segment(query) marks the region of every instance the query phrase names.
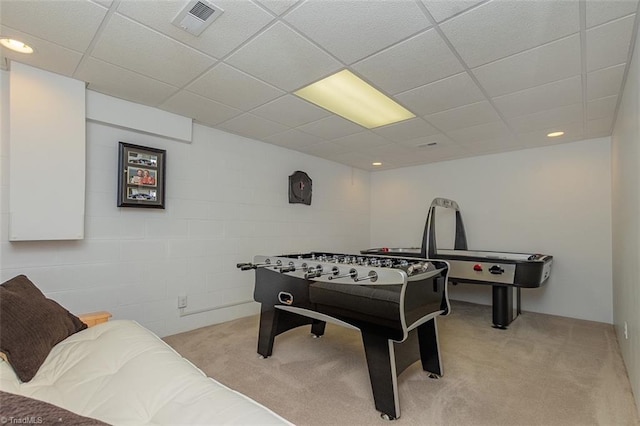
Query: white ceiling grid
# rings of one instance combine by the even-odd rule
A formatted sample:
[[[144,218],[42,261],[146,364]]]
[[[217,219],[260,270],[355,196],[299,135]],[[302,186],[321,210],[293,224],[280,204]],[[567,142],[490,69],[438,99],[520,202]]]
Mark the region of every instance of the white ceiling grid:
[[[638,0],[213,0],[225,12],[197,38],[170,23],[188,0],[149,1],[137,0],[0,0],[0,34],[22,39],[37,50],[31,57],[2,50],[4,66],[15,60],[88,82],[89,89],[194,118],[198,123],[367,170],[380,170],[611,135],[638,24]],[[292,92],[346,67],[418,115],[412,120],[369,130],[297,98]],[[551,130],[564,130],[565,136],[552,140],[545,136]],[[371,166],[374,161],[384,162],[382,167]]]

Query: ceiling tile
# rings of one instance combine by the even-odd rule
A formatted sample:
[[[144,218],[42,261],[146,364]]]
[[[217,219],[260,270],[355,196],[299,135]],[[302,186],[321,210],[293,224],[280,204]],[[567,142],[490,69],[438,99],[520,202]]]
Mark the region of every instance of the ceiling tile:
[[[626,62],[629,56],[629,48],[635,20],[635,14],[590,29],[586,31],[586,59],[587,71],[591,71]]]
[[[501,120],[500,116],[488,101],[483,101],[451,109],[434,114],[425,116],[426,120],[441,131],[448,131],[480,124],[488,123]]]
[[[82,80],[88,83],[88,88],[95,91],[103,93],[108,92],[113,96],[123,99],[143,104],[156,106],[165,100],[172,94],[176,92],[178,88],[99,60],[92,58],[87,58],[80,66],[74,77]]]
[[[429,12],[437,22],[441,22],[451,17],[484,1],[485,0],[458,0],[454,1],[448,0],[422,0],[422,3],[425,5]]]
[[[402,167],[401,163],[384,162],[381,166],[374,166],[372,165],[365,169],[371,172],[375,172],[379,171],[390,170]]]
[[[459,146],[452,146],[436,148],[415,148],[401,147],[399,150],[397,145],[380,147],[373,160],[383,162],[383,167],[392,168],[396,168],[402,165],[412,165],[417,163],[422,164],[437,161],[442,161],[455,155],[458,156],[464,155],[466,149]]]
[[[301,151],[312,155],[316,155],[325,158],[325,156],[331,156],[340,155],[349,151],[349,148],[330,142],[321,142],[301,149]]]
[[[264,138],[265,141],[281,146],[297,150],[319,143],[324,141],[320,138],[300,131],[295,129],[291,129],[284,132],[275,134]]]
[[[455,144],[450,145],[420,148],[415,148],[412,152],[412,158],[405,165],[418,165],[455,158],[462,158],[470,156],[469,149]]]
[[[618,93],[621,87],[626,64],[621,64],[619,65],[591,72],[587,74],[587,99],[594,99],[616,94]]]
[[[27,55],[12,51],[4,48],[0,48],[0,61],[4,67],[4,57],[25,64],[44,69],[67,76],[71,77],[76,69],[82,58],[82,54],[45,40],[2,25],[0,29],[2,35],[19,39],[29,45],[34,49],[35,53],[31,55]]]
[[[246,113],[245,113],[222,123],[218,127],[229,132],[240,135],[260,140],[260,139],[279,133],[283,132],[288,129],[280,124]]]
[[[278,15],[281,15],[294,5],[299,0],[258,0],[256,1],[266,7],[274,13]]]
[[[348,152],[334,156],[336,158],[330,157],[332,161],[341,162],[348,165],[364,170],[373,171],[384,170],[388,170],[389,165],[385,164],[381,166],[373,166],[371,158],[362,154],[354,152]]]
[[[399,142],[417,138],[423,136],[432,135],[440,132],[420,117],[417,117],[412,119],[389,125],[380,127],[373,129],[373,132],[380,135],[393,142]]]
[[[510,130],[501,120],[496,122],[488,123],[467,127],[446,132],[446,135],[455,142],[462,145],[473,144],[485,140],[507,138],[513,138]]]
[[[578,0],[564,0],[562,1],[491,1],[474,8],[444,23],[440,27],[470,68],[472,68],[499,59],[572,34],[579,31]]]
[[[573,134],[569,136],[566,135],[560,138],[551,138],[545,137],[533,138],[525,140],[520,140],[525,148],[539,148],[539,147],[556,145],[573,142],[584,140],[586,138],[586,134],[581,131],[581,132]]]
[[[98,27],[106,15],[108,9],[94,3],[85,0],[79,1],[2,1],[0,19],[1,24],[21,31],[62,46],[78,51],[84,51],[89,45],[96,33]]]
[[[582,90],[581,77],[577,76],[571,78],[543,85],[498,97],[494,98],[494,103],[505,117],[514,117],[533,113],[566,105],[576,104],[582,102]]]
[[[567,78],[581,73],[580,36],[577,34],[525,51],[473,69],[473,73],[487,93],[493,97],[516,91]]]
[[[329,112],[293,95],[285,95],[266,104],[252,110],[251,113],[276,122],[292,127],[296,127],[329,116]]]
[[[345,63],[350,64],[404,39],[432,25],[415,2],[396,1],[391,4],[383,1],[368,1],[334,0],[329,2],[325,1],[306,1],[286,15],[284,19],[322,47]]]
[[[617,103],[618,95],[601,98],[592,100],[587,103],[587,119],[591,120],[608,117],[610,116],[614,116],[615,110]]]
[[[580,121],[584,118],[583,103],[578,103],[545,110],[536,113],[518,116],[507,120],[516,133],[524,133],[531,132],[538,129],[545,129],[551,127],[558,127],[560,130],[564,124]]]
[[[473,103],[484,99],[483,94],[467,73],[461,73],[400,94],[396,96],[404,105],[414,113],[422,116],[431,114],[464,105]]]
[[[408,156],[412,155],[413,150],[411,148],[403,146],[399,144],[390,143],[367,149],[366,154],[377,161],[393,161],[394,159],[398,159],[404,156]]]
[[[242,111],[227,106],[184,90],[177,93],[158,107],[174,113],[193,118],[201,123],[206,124],[211,126],[215,126],[225,121],[242,114]]]
[[[504,152],[519,149],[523,147],[518,139],[512,136],[502,136],[504,137],[499,137],[482,140],[478,140],[460,145],[467,149],[470,154],[475,155],[479,155],[491,153]]]
[[[118,7],[118,12],[197,49],[217,58],[223,57],[248,39],[274,19],[269,13],[250,1],[224,0],[213,0],[213,4],[224,11],[198,38],[170,23],[188,2],[186,1],[156,1],[152,3],[138,0],[124,0]]]
[[[587,28],[589,28],[626,15],[636,12],[638,5],[638,0],[608,0],[604,1],[600,0],[586,0],[586,20]]]
[[[330,116],[298,127],[298,130],[317,136],[326,140],[330,140],[356,133],[361,132],[363,127],[335,115],[330,115]]]
[[[284,92],[253,77],[241,71],[235,69],[223,63],[219,63],[192,83],[186,87],[187,90],[213,100],[238,109],[248,110],[282,96]]]
[[[110,20],[93,50],[92,56],[102,60],[176,86],[182,86],[203,72],[215,62],[212,58],[203,54],[153,30],[147,28],[115,13]],[[131,40],[136,40],[135,44],[131,44]]]
[[[112,5],[113,1],[114,0],[91,0],[102,5],[107,8],[108,8]]]
[[[590,120],[587,121],[587,126],[586,137],[591,138],[601,137],[611,135],[611,129],[613,125],[613,116],[606,117]]]
[[[361,61],[353,65],[354,69],[376,86],[386,92],[392,94],[401,92],[421,86],[464,71],[462,65],[436,31],[432,29]]]
[[[544,129],[539,129],[531,132],[521,133],[517,135],[521,144],[528,147],[532,147],[552,145],[580,140],[585,138],[584,131],[583,120],[563,125],[561,129],[556,127],[551,127]],[[560,130],[564,131],[564,135],[559,137],[548,138],[547,133]]]
[[[250,74],[286,91],[295,90],[341,69],[341,64],[317,47],[281,23],[278,23],[242,47],[227,59],[228,63]]]
[[[433,149],[455,144],[451,139],[442,133],[426,136],[404,141],[398,143],[406,147],[422,149]],[[437,145],[429,146],[430,143],[435,143]]]
[[[348,148],[352,151],[362,150],[367,151],[375,147],[385,145],[389,143],[386,139],[368,130],[362,132],[346,136],[332,140],[331,142]]]

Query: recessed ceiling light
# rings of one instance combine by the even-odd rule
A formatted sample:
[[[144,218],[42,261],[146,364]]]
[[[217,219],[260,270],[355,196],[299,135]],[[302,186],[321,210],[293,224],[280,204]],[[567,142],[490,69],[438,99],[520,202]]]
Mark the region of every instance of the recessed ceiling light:
[[[20,53],[24,53],[28,54],[33,53],[33,48],[24,43],[20,41],[15,39],[2,37],[0,40],[0,44],[5,47]]]
[[[556,132],[552,132],[547,134],[547,137],[558,137],[564,135],[564,132],[562,131],[558,131]]]
[[[298,90],[294,94],[304,99],[358,124],[369,129],[402,121],[415,117],[415,115],[346,69],[324,79]]]
[[[382,162],[373,162],[372,165],[375,166],[381,166],[382,164]]]

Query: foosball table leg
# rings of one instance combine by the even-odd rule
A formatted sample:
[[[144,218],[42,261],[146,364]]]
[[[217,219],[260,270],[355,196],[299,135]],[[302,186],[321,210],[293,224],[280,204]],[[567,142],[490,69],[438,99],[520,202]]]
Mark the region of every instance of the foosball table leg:
[[[258,340],[258,347],[257,352],[265,358],[271,356],[273,351],[275,337],[282,333],[300,326],[311,324],[312,333],[319,336],[323,335],[326,323],[323,321],[314,319],[284,310],[278,309],[275,306],[264,306],[261,310]]]
[[[320,320],[316,320],[314,319],[312,323],[311,330],[311,332],[314,338],[318,338],[324,335],[326,324],[326,322]]]
[[[394,353],[393,342],[387,338],[371,334],[363,331],[362,336],[368,368],[374,399],[376,409],[382,413],[383,418],[390,420],[396,419],[400,416],[399,400],[397,387],[396,364]]]
[[[443,375],[443,371],[439,349],[438,335],[437,330],[436,318],[434,318],[417,327],[419,345],[420,357],[423,370],[429,372],[429,378],[438,378]]]
[[[273,309],[269,310],[262,310],[260,318],[258,341],[258,346],[257,351],[260,356],[264,358],[271,356],[273,350],[274,340],[276,335],[277,323],[277,312]]]

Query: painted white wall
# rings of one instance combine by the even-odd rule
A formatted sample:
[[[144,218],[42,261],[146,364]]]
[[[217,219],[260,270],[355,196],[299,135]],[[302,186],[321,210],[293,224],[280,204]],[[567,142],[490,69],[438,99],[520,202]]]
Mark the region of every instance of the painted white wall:
[[[4,281],[18,274],[25,274],[37,284],[46,295],[76,313],[107,309],[117,318],[134,319],[162,336],[256,313],[259,306],[254,302],[180,318],[177,303],[178,293],[187,293],[190,311],[252,299],[254,273],[237,271],[235,263],[251,260],[255,254],[277,254],[310,250],[351,251],[368,246],[369,214],[369,173],[272,145],[262,143],[194,124],[192,144],[188,144],[96,122],[87,122],[86,228],[84,241],[9,242],[7,238],[8,222],[6,171],[9,155],[4,128],[0,158],[2,166],[1,198],[0,280]],[[166,210],[116,207],[118,141],[167,149],[167,194]],[[312,206],[288,203],[288,176],[297,170],[305,170],[314,181]],[[9,75],[2,71],[2,88]],[[42,206],[45,221],[47,206]]]
[[[523,310],[612,323],[611,256],[611,211],[610,138],[604,138],[571,143],[373,173],[371,179],[371,246],[420,247],[427,211],[433,197],[451,198],[459,203],[466,231],[469,249],[551,254],[554,258],[551,277],[542,288],[522,290]],[[475,285],[449,286],[451,298],[491,305],[491,287]]]
[[[635,44],[635,49],[612,137],[612,182],[613,200],[612,205],[613,285],[614,324],[635,397],[637,406],[640,411],[640,251],[640,74],[640,35]],[[628,328],[628,338],[625,338],[624,329],[625,321]]]

